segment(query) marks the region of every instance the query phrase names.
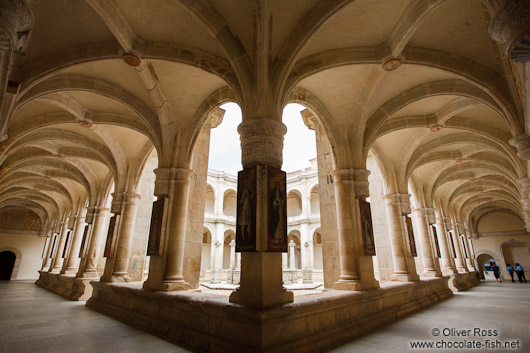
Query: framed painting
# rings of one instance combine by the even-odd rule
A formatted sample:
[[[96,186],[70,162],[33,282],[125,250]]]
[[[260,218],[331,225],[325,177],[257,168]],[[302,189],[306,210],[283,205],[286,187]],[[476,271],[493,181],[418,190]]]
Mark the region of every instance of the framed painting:
[[[108,230],[106,242],[104,252],[104,257],[108,258],[112,258],[114,254],[114,245],[116,240],[117,232],[117,226],[120,215],[116,215],[112,217],[111,217]]]
[[[436,258],[440,258],[441,257],[441,253],[440,250],[438,237],[437,232],[435,226],[431,226],[432,228],[434,244],[435,244],[435,256]]]
[[[416,248],[414,235],[411,218],[405,216],[405,220],[407,229],[409,245],[412,258],[413,257],[417,257],[417,252]]]
[[[162,223],[165,205],[167,198],[163,197],[159,197],[153,204],[150,226],[148,243],[147,252],[147,256],[161,256],[161,249]]]
[[[256,252],[256,202],[257,166],[253,167],[244,169],[238,173],[237,197],[236,232],[236,252]]]
[[[267,167],[267,187],[268,203],[267,207],[268,215],[268,224],[267,251],[272,252],[287,252],[287,207],[286,184],[286,173],[277,168]]]
[[[376,254],[373,228],[371,214],[370,203],[363,200],[359,200],[360,217],[361,221],[362,236],[364,252],[364,256],[375,256]]]

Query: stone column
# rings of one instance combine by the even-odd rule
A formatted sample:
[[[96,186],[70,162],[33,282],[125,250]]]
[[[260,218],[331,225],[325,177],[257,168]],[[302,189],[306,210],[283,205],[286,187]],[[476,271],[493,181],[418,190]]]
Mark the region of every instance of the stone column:
[[[438,213],[436,219],[436,227],[439,244],[440,248],[441,256],[440,263],[441,261],[441,269],[443,274],[446,275],[456,274],[457,272],[451,260],[451,255],[448,244],[446,235],[447,233],[444,220]]]
[[[113,199],[111,208],[111,212],[116,215],[120,215],[117,238],[113,256],[108,258],[105,265],[105,270],[101,280],[103,282],[125,282],[129,281],[128,270],[129,260],[132,244],[134,227],[136,218],[136,214],[138,206],[139,194],[123,192],[121,193],[113,193]]]
[[[214,248],[214,263],[212,272],[212,276],[211,283],[219,283],[221,282],[222,260],[223,260],[222,255],[223,245],[220,241],[215,241],[212,245]]]
[[[110,208],[101,207],[97,207],[89,247],[84,269],[80,269],[76,277],[85,278],[95,278],[99,276],[97,266],[99,261],[102,257],[103,245],[107,234],[110,212]]]
[[[310,259],[307,255],[308,247],[307,249],[304,245],[308,240],[308,230],[309,224],[305,222],[304,222],[300,224],[300,241],[302,246],[301,247],[301,265],[302,269],[309,268],[310,268]]]
[[[305,259],[304,264],[305,262],[306,267],[303,268],[303,283],[309,284],[313,282],[312,279],[312,269],[310,266],[311,262],[310,255],[310,251],[309,242],[306,241],[303,245],[305,249],[304,256],[305,254]]]
[[[285,290],[282,279],[282,252],[270,252],[263,246],[267,243],[269,227],[263,214],[253,210],[256,216],[256,242],[257,252],[241,252],[241,274],[240,287],[230,295],[229,301],[250,307],[263,308],[274,306],[294,301],[293,293]],[[255,113],[266,111],[265,107],[260,107],[251,112],[251,108],[247,108],[244,113],[243,121],[237,129],[240,135],[242,154],[242,164],[245,172],[257,165],[262,171],[269,167],[281,169],[282,161],[283,137],[286,131],[286,127],[279,119],[263,116],[248,116]],[[261,203],[256,207],[262,207],[269,198],[267,188],[260,188],[256,192],[256,200]],[[281,238],[286,239],[286,232]]]
[[[364,256],[364,247],[362,237],[362,231],[360,221],[359,200],[363,200],[369,196],[368,181],[369,171],[362,169],[343,169],[336,170],[332,173],[334,181],[336,205],[337,211],[337,221],[339,240],[340,262],[341,274],[338,281],[334,285],[334,289],[345,290],[362,290],[375,288],[379,288],[379,283],[374,276],[372,256]]]
[[[288,245],[289,249],[288,254],[289,252],[289,270],[291,271],[295,271],[296,269],[295,247],[296,245],[293,240],[291,240]]]
[[[234,269],[236,268],[236,264],[235,247],[235,241],[236,240],[232,239],[229,244],[230,248],[230,269]]]
[[[169,291],[178,290],[185,290],[189,289],[189,285],[185,280],[183,274],[186,223],[188,210],[188,200],[192,171],[185,168],[159,168],[154,171],[157,177],[155,184],[155,196],[168,198],[163,218],[162,235],[161,245],[163,249],[160,256],[151,256],[148,279],[144,283],[144,288],[148,289]],[[212,243],[215,242],[212,235]]]
[[[212,248],[213,253],[212,264],[212,283],[219,283],[221,278],[223,260],[224,250],[224,224],[220,222],[216,224],[216,236],[215,242],[212,241]]]
[[[458,273],[465,273],[469,272],[464,264],[462,251],[459,239],[458,229],[458,225],[453,219],[452,222],[452,227],[451,234],[455,248],[456,254],[455,262]]]
[[[423,208],[418,208],[413,210],[414,215],[416,219],[416,223],[418,227],[418,237],[420,241],[420,245],[422,258],[423,271],[421,275],[427,277],[440,277],[442,276],[441,272],[437,269],[435,265],[429,230],[428,213],[427,209]]]
[[[58,246],[57,247],[57,251],[53,260],[49,272],[56,273],[60,273],[64,260],[62,257],[62,253],[63,253],[66,240],[68,232],[69,232],[68,227],[68,217],[64,221],[60,222],[61,229]]]
[[[470,272],[476,272],[476,269],[474,265],[472,249],[470,245],[471,237],[471,232],[469,229],[465,229],[465,232],[463,236],[464,241],[467,248],[468,257],[466,259],[466,264],[469,271]]]
[[[406,239],[407,233],[404,222],[403,216],[410,212],[409,194],[402,194],[397,193],[382,196],[385,201],[388,223],[391,249],[392,253],[393,267],[393,272],[391,276],[392,281],[413,281],[420,280],[415,267],[415,263]]]
[[[85,215],[81,211],[75,218],[75,224],[73,232],[72,244],[66,261],[61,272],[63,274],[73,274],[77,273],[78,269],[79,261],[79,253],[80,249],[85,228]]]

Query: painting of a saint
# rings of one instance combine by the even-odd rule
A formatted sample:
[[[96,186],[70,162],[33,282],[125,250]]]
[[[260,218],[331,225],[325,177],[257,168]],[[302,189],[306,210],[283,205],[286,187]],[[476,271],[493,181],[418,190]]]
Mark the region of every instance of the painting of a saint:
[[[256,166],[239,172],[238,175],[237,212],[236,227],[236,252],[256,251],[256,218],[255,214],[256,200]]]
[[[287,252],[287,229],[286,190],[286,177],[285,173],[279,169],[268,167],[268,188],[269,192],[268,213],[268,225],[269,229],[268,234],[268,251]]]
[[[412,257],[417,257],[417,252],[415,242],[414,235],[411,218],[407,217],[405,217],[407,228],[409,243],[411,254]]]
[[[365,256],[376,256],[374,238],[372,222],[371,216],[370,203],[363,200],[359,200],[359,205],[361,220],[362,237]]]

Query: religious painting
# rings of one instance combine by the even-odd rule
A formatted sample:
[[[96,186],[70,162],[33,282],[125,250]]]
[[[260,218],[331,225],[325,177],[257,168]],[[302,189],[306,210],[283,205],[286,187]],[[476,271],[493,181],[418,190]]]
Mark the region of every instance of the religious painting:
[[[57,237],[57,235],[55,235],[54,234],[53,239],[51,250],[52,249],[50,253],[50,258],[53,258],[55,254],[56,250],[55,248]]]
[[[409,243],[411,255],[413,257],[417,257],[417,252],[415,242],[414,235],[411,218],[405,216],[406,225],[407,229]]]
[[[287,252],[287,210],[286,203],[287,199],[286,192],[286,173],[277,168],[267,167],[268,173],[267,172],[268,218],[268,228],[267,251],[272,252]]]
[[[450,241],[452,253],[452,257],[455,258],[456,258],[456,252],[455,245],[453,239],[453,238],[450,232],[448,232],[447,235]]]
[[[431,226],[432,228],[433,236],[435,247],[435,257],[440,259],[441,255],[438,238],[437,232],[435,226]]]
[[[89,225],[85,227],[83,235],[80,249],[78,258],[82,258],[85,257],[87,250],[88,235],[90,227],[91,227],[90,224]]]
[[[256,251],[256,182],[257,166],[244,169],[238,173],[237,198],[236,232],[236,252],[252,252]]]
[[[162,222],[165,205],[167,199],[164,197],[159,197],[153,204],[151,220],[148,243],[147,252],[147,256],[161,256],[161,248]]]
[[[120,215],[116,215],[112,217],[111,217],[108,230],[105,248],[104,253],[104,257],[108,258],[112,258],[114,254],[114,245],[116,240],[117,234],[117,227],[119,216]]]
[[[64,242],[64,246],[61,257],[64,258],[66,258],[66,256],[69,244],[70,236],[72,232],[73,231],[69,230],[68,231],[65,243]]]
[[[362,237],[364,252],[364,256],[375,256],[376,254],[373,228],[371,214],[370,203],[363,200],[359,200],[359,206],[361,221]]]
[[[469,258],[469,254],[468,253],[466,244],[464,236],[460,236],[459,238],[460,238],[462,243],[462,247],[464,251],[464,254],[466,258]]]

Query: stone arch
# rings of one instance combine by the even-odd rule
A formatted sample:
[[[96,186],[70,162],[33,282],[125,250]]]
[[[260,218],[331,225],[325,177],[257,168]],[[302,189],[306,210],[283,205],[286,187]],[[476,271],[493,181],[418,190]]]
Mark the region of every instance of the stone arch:
[[[225,191],[223,195],[223,214],[234,217],[236,216],[237,197],[237,193],[234,189],[230,188],[226,190]]]
[[[287,212],[288,218],[291,217],[295,217],[301,215],[303,211],[302,197],[301,193],[298,190],[295,189],[291,190],[287,193]]]
[[[499,248],[502,260],[506,263],[511,263],[512,267],[515,267],[513,263],[520,263],[523,268],[526,268],[530,266],[530,243],[522,240],[517,240],[512,238],[512,239],[500,243]],[[526,253],[524,250],[523,252],[519,251],[518,257],[523,257],[523,260],[518,259],[518,261],[513,260],[513,255],[514,255],[512,251],[506,251],[509,249],[505,249],[505,245],[507,247],[516,246],[514,247],[526,248]]]
[[[497,264],[501,264],[500,260],[501,259],[492,252],[487,250],[483,250],[476,254],[476,259],[478,267],[479,273],[481,279],[485,279],[484,272],[485,271],[484,267],[484,263],[480,263],[482,262],[487,258],[493,258]]]

